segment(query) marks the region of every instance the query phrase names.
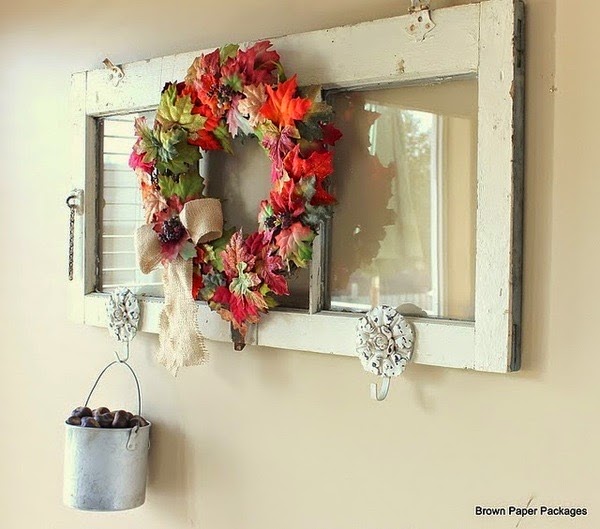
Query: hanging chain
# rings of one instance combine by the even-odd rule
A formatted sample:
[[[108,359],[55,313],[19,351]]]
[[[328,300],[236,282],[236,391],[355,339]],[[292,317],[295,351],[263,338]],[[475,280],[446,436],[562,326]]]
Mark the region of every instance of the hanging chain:
[[[74,265],[74,249],[75,227],[75,218],[77,207],[76,201],[78,197],[76,194],[72,194],[67,198],[66,203],[70,210],[69,223],[69,238],[68,261],[68,273],[69,281],[73,281]]]

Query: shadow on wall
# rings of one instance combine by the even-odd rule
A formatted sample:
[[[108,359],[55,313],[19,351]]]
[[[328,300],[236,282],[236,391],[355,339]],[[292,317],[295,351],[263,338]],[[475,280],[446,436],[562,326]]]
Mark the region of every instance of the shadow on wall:
[[[525,130],[525,189],[523,307],[522,365],[521,372],[530,376],[543,374],[548,366],[548,338],[550,325],[551,251],[552,229],[552,197],[555,101],[554,95],[556,4],[552,0],[526,2],[526,67],[525,110],[526,115]],[[536,119],[527,119],[533,115]]]

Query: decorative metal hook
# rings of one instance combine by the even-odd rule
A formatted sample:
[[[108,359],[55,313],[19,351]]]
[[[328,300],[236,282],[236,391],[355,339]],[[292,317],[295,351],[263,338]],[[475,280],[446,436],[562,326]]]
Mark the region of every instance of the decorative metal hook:
[[[118,288],[112,293],[107,302],[106,307],[109,333],[119,342],[127,345],[127,358],[129,355],[129,343],[135,336],[138,329],[140,317],[140,310],[138,301],[134,293],[127,288]]]
[[[370,389],[370,395],[373,400],[382,401],[387,397],[389,390],[391,377],[399,376],[404,370],[411,357],[414,343],[414,333],[411,325],[396,309],[382,304],[372,309],[358,320],[356,331],[357,354],[365,370],[381,378],[381,386],[371,382]]]
[[[116,358],[119,363],[125,363],[129,360],[130,354],[130,342],[128,339],[125,343],[125,357],[123,360],[115,349],[114,353]]]
[[[386,376],[382,377],[382,383],[379,389],[376,383],[371,383],[370,388],[370,393],[371,399],[379,401],[383,401],[387,397],[389,390],[391,378]]]
[[[70,209],[75,211],[76,213],[81,214],[83,209],[83,190],[79,189],[73,189],[67,197],[66,200],[66,204]]]

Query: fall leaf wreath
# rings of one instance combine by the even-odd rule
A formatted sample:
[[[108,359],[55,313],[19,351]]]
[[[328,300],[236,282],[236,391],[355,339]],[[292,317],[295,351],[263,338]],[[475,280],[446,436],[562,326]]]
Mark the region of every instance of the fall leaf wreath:
[[[192,260],[191,296],[195,299],[203,299],[245,337],[248,324],[258,322],[261,315],[276,305],[275,296],[289,295],[287,278],[297,268],[306,268],[312,256],[312,245],[322,221],[331,216],[335,198],[327,190],[327,180],[333,171],[333,146],[342,134],[331,123],[332,109],[318,98],[319,88],[303,90],[298,88],[296,76],[286,78],[279,55],[268,41],[261,41],[246,49],[230,44],[194,60],[184,82],[165,84],[152,128],[143,118],[137,118],[135,127],[137,139],[130,158],[130,165],[138,176],[147,223],[151,225],[160,246],[160,261],[166,266],[175,259]],[[232,228],[214,240],[196,243],[182,219],[186,203],[203,197],[205,182],[197,170],[202,151],[223,150],[233,155],[232,140],[238,136],[255,136],[270,160],[272,186],[268,197],[260,203],[257,231],[246,235]]]

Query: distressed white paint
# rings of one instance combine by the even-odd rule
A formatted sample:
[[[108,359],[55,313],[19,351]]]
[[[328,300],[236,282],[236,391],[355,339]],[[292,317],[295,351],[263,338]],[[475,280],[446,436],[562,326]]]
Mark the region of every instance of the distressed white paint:
[[[416,42],[404,29],[410,19],[406,16],[272,39],[288,72],[296,72],[302,85],[321,84],[324,88],[368,86],[391,83],[420,83],[471,75],[479,75],[479,135],[475,323],[432,319],[413,319],[416,335],[414,362],[423,364],[488,371],[507,372],[514,364],[513,329],[518,323],[518,299],[513,297],[520,285],[520,257],[516,251],[520,233],[513,213],[520,203],[520,151],[516,150],[513,138],[521,138],[519,109],[522,83],[515,82],[514,47],[515,5],[519,14],[521,4],[511,0],[488,0],[481,3],[432,11],[431,15],[436,25],[422,42]],[[69,288],[72,319],[94,325],[106,325],[105,295],[94,293],[96,233],[95,203],[96,161],[96,134],[93,117],[156,107],[164,82],[183,78],[189,65],[203,50],[122,65],[125,76],[116,88],[105,68],[74,75],[72,93],[75,161],[71,185],[85,189],[85,211],[77,226],[75,279]],[[274,311],[262,319],[256,334],[257,345],[355,356],[354,330],[359,315],[322,312],[318,289],[313,280],[311,313]],[[199,313],[200,327],[209,340],[231,342],[229,325],[202,303]],[[142,299],[141,331],[156,332],[162,304],[160,300]]]
[[[65,196],[74,188],[82,189],[86,188],[86,111],[85,107],[86,81],[87,74],[85,72],[74,74],[71,79],[70,102],[70,116],[73,135],[71,149],[72,149],[71,178],[70,186],[65,191]],[[84,266],[89,263],[88,259],[83,257],[87,242],[84,238],[85,209],[85,202],[76,215],[75,222],[74,253],[74,268],[73,279],[68,284],[68,315],[70,320],[84,324],[84,296],[87,292],[84,283]],[[90,249],[94,252],[94,246]]]
[[[422,42],[416,42],[404,29],[411,19],[411,15],[270,39],[282,58],[286,71],[296,73],[301,85],[321,85],[325,88],[373,85],[400,81],[405,82],[439,79],[459,75],[476,74],[478,61],[479,5],[468,5],[435,11],[431,14],[437,25]],[[94,115],[109,114],[153,107],[157,105],[164,85],[167,81],[182,80],[195,57],[214,49],[201,50],[122,65],[125,76],[116,88],[113,84],[110,71],[104,68],[88,72],[87,113]]]
[[[522,126],[514,115],[515,50],[514,39],[515,5],[505,0],[490,0],[481,4],[479,81],[477,211],[475,299],[475,346],[477,353],[475,359],[475,368],[483,371],[506,371],[510,369],[513,344],[513,291],[512,280],[514,201],[520,199],[513,188],[514,171],[513,158],[513,136],[515,129]]]

